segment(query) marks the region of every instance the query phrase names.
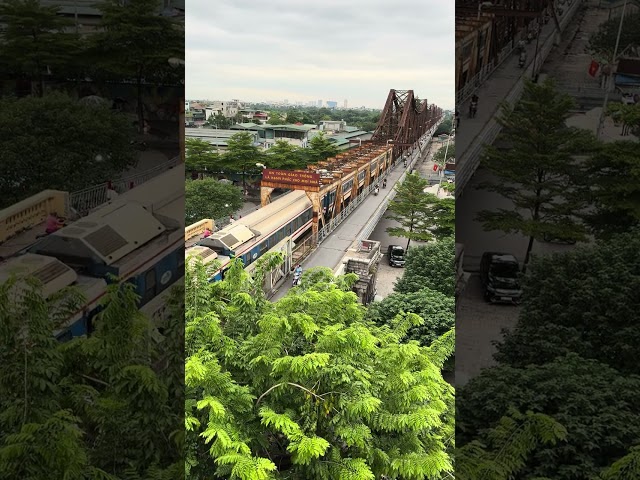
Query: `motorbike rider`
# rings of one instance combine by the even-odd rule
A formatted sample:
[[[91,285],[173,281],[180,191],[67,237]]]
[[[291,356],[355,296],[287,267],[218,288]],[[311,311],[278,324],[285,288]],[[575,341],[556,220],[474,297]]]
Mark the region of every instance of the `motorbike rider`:
[[[469,113],[470,117],[474,117],[477,111],[478,102],[479,98],[477,94],[473,94],[471,98],[471,99],[469,107]]]
[[[301,265],[298,264],[295,269],[294,271],[294,275],[298,276],[298,277],[302,275],[303,270],[301,266]]]
[[[376,185],[374,190],[374,194],[377,195],[378,195],[379,191],[379,187],[380,186]]]
[[[382,186],[383,189],[386,188],[387,180],[385,179],[387,178],[383,179]]]

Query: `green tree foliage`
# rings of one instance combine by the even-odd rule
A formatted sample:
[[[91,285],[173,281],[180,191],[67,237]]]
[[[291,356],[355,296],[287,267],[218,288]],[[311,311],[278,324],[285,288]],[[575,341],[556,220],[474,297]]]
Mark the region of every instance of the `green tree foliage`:
[[[252,280],[235,260],[222,282],[209,283],[202,263],[195,258],[193,267],[187,269],[186,313],[187,385],[186,420],[188,449],[187,476],[195,480],[214,477],[245,480],[277,478],[335,480],[389,478],[421,479],[440,478],[451,470],[453,388],[441,378],[440,368],[454,348],[453,331],[446,334],[427,349],[414,342],[401,343],[410,328],[422,320],[415,315],[398,316],[392,327],[375,327],[364,319],[364,310],[350,290],[356,276],[352,275],[334,279],[329,269],[305,271],[302,285],[274,304],[265,301],[261,286],[266,264],[282,260],[269,254],[258,261],[258,273]]]
[[[294,124],[300,122],[301,124],[303,117],[303,116],[301,111],[296,109],[289,109],[286,113],[286,117],[285,119],[287,124]]]
[[[69,69],[78,58],[79,46],[77,35],[66,31],[73,24],[67,19],[58,15],[59,6],[43,6],[36,0],[6,0],[0,4],[0,23],[5,24],[6,28],[0,46],[0,65],[5,65],[7,70],[19,75],[25,74],[32,79],[32,93],[42,97],[44,93],[44,79],[49,73],[55,73],[59,76],[64,72],[68,75]]]
[[[269,149],[265,157],[266,165],[270,168],[291,170],[306,168],[306,161],[303,149],[292,144],[284,140],[281,139],[276,141],[274,145]]]
[[[192,171],[201,172],[206,170],[211,171],[215,171],[221,169],[221,159],[215,150],[215,146],[208,142],[201,139],[193,138],[185,138],[185,167],[187,171]]]
[[[511,408],[545,414],[561,424],[567,431],[566,442],[540,446],[529,457],[517,478],[524,480],[531,480],[542,477],[557,480],[584,478],[597,478],[601,471],[627,454],[629,449],[636,444],[640,434],[640,405],[636,400],[636,393],[640,387],[640,377],[633,375],[623,375],[604,364],[571,354],[543,365],[530,365],[519,369],[508,366],[502,366],[486,369],[466,385],[458,394],[456,405],[457,447],[464,448],[473,441],[491,444],[484,430],[494,425]]]
[[[455,273],[454,269],[455,251],[455,241],[453,237],[448,237],[438,241],[429,243],[423,246],[415,247],[408,251],[403,276],[396,282],[395,291],[401,293],[417,292],[425,288],[439,292],[451,298],[455,295]]]
[[[268,114],[268,124],[273,125],[282,125],[288,123],[286,120],[286,113],[282,113],[277,111],[270,111]]]
[[[135,153],[130,144],[131,132],[130,124],[124,116],[104,106],[83,105],[63,94],[53,93],[44,97],[6,98],[0,99],[0,130],[5,133],[0,138],[0,189],[1,207],[5,207],[46,189],[55,189],[67,191],[75,191],[107,181],[135,163]]]
[[[257,170],[256,163],[263,163],[263,155],[258,146],[254,145],[253,139],[252,135],[247,132],[240,132],[229,138],[227,145],[227,149],[222,156],[223,165],[229,170],[234,172],[238,172],[242,174],[243,190],[246,190],[245,173]]]
[[[188,225],[206,218],[213,219],[219,219],[223,217],[227,217],[242,208],[243,202],[242,193],[238,187],[230,184],[223,183],[213,178],[208,178],[200,180],[187,180],[185,188],[185,219]]]
[[[552,80],[548,79],[542,85],[527,81],[521,99],[515,106],[504,104],[498,122],[503,128],[499,138],[510,146],[506,151],[493,146],[485,147],[482,163],[499,181],[484,183],[481,187],[507,198],[515,208],[480,211],[477,217],[487,231],[499,230],[508,233],[519,233],[530,238],[523,261],[525,270],[528,263],[534,239],[542,239],[546,235],[557,238],[585,239],[585,228],[574,216],[585,204],[585,199],[576,193],[579,161],[575,156],[592,151],[595,147],[595,140],[589,132],[566,126],[565,121],[571,114],[573,102],[570,96],[558,92]]]
[[[447,160],[451,158],[455,158],[455,141],[450,141],[448,147],[447,147],[446,143],[437,151],[433,157],[433,161],[439,165],[443,167]],[[446,159],[444,158],[446,153]]]
[[[526,293],[518,322],[515,328],[506,334],[496,357],[499,362],[516,367],[523,367],[532,363],[541,364],[574,351],[586,358],[592,358],[610,365],[620,371],[640,374],[637,361],[636,346],[640,338],[640,327],[637,322],[640,300],[637,294],[640,284],[637,267],[640,263],[640,237],[637,230],[591,246],[585,246],[565,254],[536,258],[524,279],[523,289]]]
[[[622,130],[621,134],[625,134],[627,129],[637,129],[640,125],[640,104],[626,104],[614,102],[607,105],[607,115],[611,117],[617,123],[622,124]]]
[[[613,63],[613,58],[620,22],[620,16],[613,16],[599,26],[597,31],[590,36],[589,40],[588,49],[591,54],[602,62]],[[640,45],[640,33],[637,28],[640,21],[640,13],[637,12],[626,15],[623,22],[623,26],[618,47],[618,56],[630,46]]]
[[[339,151],[334,142],[332,142],[322,131],[312,137],[305,152],[307,158],[307,162],[310,164],[318,162],[337,155]]]
[[[219,129],[227,129],[231,127],[233,123],[233,121],[222,114],[222,112],[218,112],[214,115],[210,115],[208,119],[206,120],[205,125],[212,126]]]
[[[603,144],[601,149],[586,161],[585,170],[585,177],[593,208],[582,215],[587,225],[596,236],[605,238],[617,233],[628,231],[640,223],[640,173],[638,157],[638,142],[626,141],[618,141]]]
[[[387,218],[398,222],[399,226],[389,227],[385,230],[393,236],[400,236],[408,239],[406,247],[408,250],[411,240],[426,241],[451,235],[455,227],[455,205],[453,199],[440,199],[435,195],[424,191],[429,185],[427,180],[416,174],[408,174],[403,182],[395,186],[396,195],[394,199],[389,202]]]
[[[460,480],[510,480],[526,466],[527,459],[542,445],[553,446],[558,442],[566,439],[567,431],[562,425],[549,416],[538,413],[528,412],[524,415],[514,409],[510,409],[509,413],[501,418],[496,426],[487,431],[484,435],[487,445],[478,440],[471,441],[455,451],[455,479]]]
[[[181,354],[180,324],[183,316],[175,300],[184,294],[178,291],[171,302],[173,315],[166,325],[165,335],[154,332],[146,318],[139,312],[133,285],[111,286],[104,302],[104,309],[94,320],[96,330],[90,338],[78,338],[63,344],[56,342],[53,333],[83,302],[82,296],[73,288],[63,290],[46,299],[42,298],[42,284],[32,279],[19,279],[14,277],[0,285],[0,468],[3,478],[18,478],[29,480],[48,478],[117,480],[121,479],[142,480],[181,478],[184,470],[179,455],[181,444],[182,366],[175,361]]]
[[[631,448],[629,453],[619,460],[614,463],[601,474],[602,480],[622,480],[640,478],[640,446],[635,446]]]
[[[453,115],[450,113],[444,116],[445,117],[436,130],[433,137],[436,137],[442,134],[449,134],[453,128]]]
[[[101,22],[102,30],[90,38],[93,43],[92,52],[97,68],[119,78],[127,77],[135,81],[137,88],[137,110],[139,131],[142,132],[144,124],[143,90],[145,82],[173,77],[183,78],[184,73],[178,73],[169,63],[170,58],[182,58],[184,54],[184,31],[169,17],[158,15],[158,8],[162,5],[160,0],[138,0],[127,2],[116,0],[106,0],[97,6],[103,14]]]

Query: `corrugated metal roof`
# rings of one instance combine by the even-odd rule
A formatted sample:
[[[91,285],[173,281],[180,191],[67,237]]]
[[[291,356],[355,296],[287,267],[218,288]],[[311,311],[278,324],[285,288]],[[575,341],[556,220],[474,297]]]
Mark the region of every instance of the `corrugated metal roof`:
[[[632,59],[629,58],[625,59],[620,59],[616,71],[619,74],[627,75],[640,76],[640,59]]]

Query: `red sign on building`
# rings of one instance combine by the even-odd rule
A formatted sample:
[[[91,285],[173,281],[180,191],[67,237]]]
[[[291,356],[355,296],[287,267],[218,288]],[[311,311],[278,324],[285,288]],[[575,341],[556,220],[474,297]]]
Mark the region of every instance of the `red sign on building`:
[[[314,172],[302,171],[296,171],[272,169],[264,169],[261,184],[262,187],[298,189],[312,191],[318,191],[320,186],[320,175]]]

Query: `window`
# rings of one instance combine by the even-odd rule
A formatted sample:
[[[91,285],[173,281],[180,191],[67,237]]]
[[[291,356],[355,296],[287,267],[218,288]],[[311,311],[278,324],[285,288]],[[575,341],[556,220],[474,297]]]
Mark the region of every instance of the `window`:
[[[262,255],[267,251],[269,247],[268,246],[268,241],[264,241],[264,242],[260,244],[260,255]]]
[[[144,293],[141,300],[142,304],[146,304],[148,302],[156,296],[156,284],[157,286],[156,277],[156,273],[153,268],[145,274],[144,281]]]

